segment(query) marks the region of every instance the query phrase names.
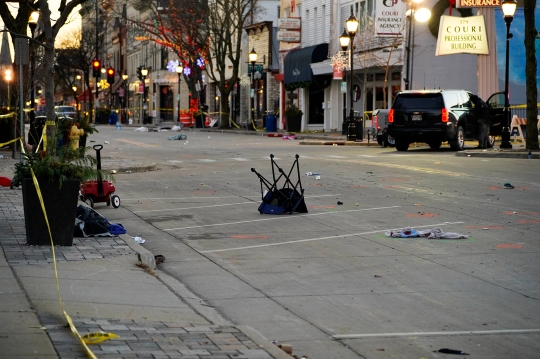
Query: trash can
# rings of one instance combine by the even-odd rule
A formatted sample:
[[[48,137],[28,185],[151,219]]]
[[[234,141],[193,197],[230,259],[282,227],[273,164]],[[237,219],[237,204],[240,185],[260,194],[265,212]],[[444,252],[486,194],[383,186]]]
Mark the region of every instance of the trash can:
[[[266,132],[277,132],[277,118],[275,114],[271,113],[268,114],[264,116],[266,116]]]

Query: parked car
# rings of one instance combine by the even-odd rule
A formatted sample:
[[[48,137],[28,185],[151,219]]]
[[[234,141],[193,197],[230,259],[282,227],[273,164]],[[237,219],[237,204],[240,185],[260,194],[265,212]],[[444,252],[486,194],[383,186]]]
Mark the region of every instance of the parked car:
[[[469,97],[471,93],[464,90],[409,90],[399,92],[388,115],[388,132],[395,140],[395,146],[398,151],[406,151],[410,143],[417,142],[425,142],[433,149],[438,149],[443,142],[448,142],[453,150],[463,150],[465,140],[476,140],[478,135],[477,119],[472,115],[473,105]],[[486,102],[489,108],[492,124],[490,131],[489,148],[494,146],[494,136],[500,135],[502,131],[504,98],[504,93],[495,93]]]
[[[385,109],[374,109],[372,115],[372,122],[377,131],[377,140],[378,144],[384,147],[395,147],[395,139],[391,136],[389,136],[388,131],[388,115],[391,110]]]
[[[55,112],[58,117],[68,117],[75,118],[77,114],[77,109],[73,106],[55,106]]]

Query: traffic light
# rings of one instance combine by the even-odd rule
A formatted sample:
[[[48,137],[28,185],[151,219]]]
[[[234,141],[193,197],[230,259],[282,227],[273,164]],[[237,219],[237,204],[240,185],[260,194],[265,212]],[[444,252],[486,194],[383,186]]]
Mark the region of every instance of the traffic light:
[[[115,71],[114,68],[111,67],[107,69],[107,81],[109,84],[113,84],[114,82]]]
[[[101,72],[100,74],[101,68],[101,64],[100,60],[96,59],[94,59],[92,63],[93,71],[93,77],[97,78],[101,76]]]
[[[143,67],[142,66],[138,66],[140,67],[137,67],[137,76],[139,79],[139,80],[143,81],[144,79],[142,75],[142,72],[141,71]]]

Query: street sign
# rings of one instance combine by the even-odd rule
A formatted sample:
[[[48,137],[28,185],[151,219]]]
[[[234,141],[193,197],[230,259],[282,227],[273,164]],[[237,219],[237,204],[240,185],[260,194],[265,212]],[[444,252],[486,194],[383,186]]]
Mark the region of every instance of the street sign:
[[[143,83],[139,83],[139,91],[137,92],[141,93],[144,93],[144,85]]]
[[[263,73],[263,64],[255,64],[255,72]],[[251,64],[249,64],[248,69],[248,75],[251,75],[251,73],[253,65]]]
[[[347,84],[344,80],[343,82],[342,80],[340,88],[341,89],[341,93],[347,93]]]

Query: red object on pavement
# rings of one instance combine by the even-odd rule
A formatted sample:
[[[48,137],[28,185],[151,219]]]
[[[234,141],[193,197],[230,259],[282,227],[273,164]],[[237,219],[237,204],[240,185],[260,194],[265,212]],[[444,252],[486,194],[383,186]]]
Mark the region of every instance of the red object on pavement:
[[[0,177],[0,186],[5,187],[10,187],[11,183],[12,182],[10,178],[4,177]]]

